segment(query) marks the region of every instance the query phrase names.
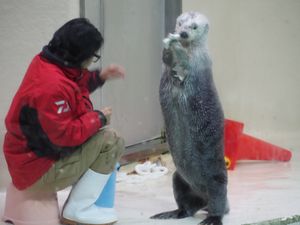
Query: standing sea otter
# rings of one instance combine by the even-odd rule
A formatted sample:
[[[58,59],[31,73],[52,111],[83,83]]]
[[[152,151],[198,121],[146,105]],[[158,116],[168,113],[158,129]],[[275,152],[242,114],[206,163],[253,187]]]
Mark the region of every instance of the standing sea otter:
[[[204,209],[208,211],[208,217],[199,224],[208,225],[221,225],[223,215],[229,211],[227,196],[227,172],[224,161],[223,136],[224,117],[222,109],[213,80],[212,73],[212,64],[208,53],[207,44],[207,36],[209,25],[206,17],[196,12],[190,12],[180,15],[177,19],[175,34],[171,34],[164,40],[165,48],[163,52],[163,60],[165,67],[160,86],[160,101],[165,122],[168,142],[176,170],[173,176],[173,184],[174,196],[178,206],[177,210],[161,213],[150,218],[158,219],[181,218],[192,216],[200,209]]]

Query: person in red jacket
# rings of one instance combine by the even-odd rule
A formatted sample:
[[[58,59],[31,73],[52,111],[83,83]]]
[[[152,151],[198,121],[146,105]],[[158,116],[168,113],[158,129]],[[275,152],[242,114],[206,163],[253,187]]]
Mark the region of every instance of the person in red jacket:
[[[110,106],[100,110],[95,110],[89,96],[95,90],[103,85],[106,80],[124,77],[124,68],[115,64],[101,70],[88,71],[87,67],[94,61],[100,58],[99,51],[104,41],[100,32],[85,18],[77,18],[68,22],[56,31],[48,45],[43,48],[42,52],[34,57],[13,100],[5,120],[6,132],[4,143],[4,153],[13,184],[18,190],[56,192],[73,184],[73,188],[63,209],[62,222],[66,224],[82,223],[87,224],[104,224],[116,222],[115,212],[98,207],[94,204],[104,187],[124,148],[124,140],[114,132],[104,127],[109,124],[112,112]]]

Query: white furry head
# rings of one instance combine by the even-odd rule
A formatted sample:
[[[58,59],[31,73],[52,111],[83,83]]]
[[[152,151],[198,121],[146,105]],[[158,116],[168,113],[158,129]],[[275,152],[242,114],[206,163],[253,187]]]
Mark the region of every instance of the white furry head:
[[[207,38],[207,34],[209,29],[209,23],[207,18],[203,15],[197,12],[187,12],[182,14],[178,17],[176,22],[175,33],[180,35],[181,40],[183,43],[190,44],[194,45],[193,44],[197,45],[201,44],[205,44]]]

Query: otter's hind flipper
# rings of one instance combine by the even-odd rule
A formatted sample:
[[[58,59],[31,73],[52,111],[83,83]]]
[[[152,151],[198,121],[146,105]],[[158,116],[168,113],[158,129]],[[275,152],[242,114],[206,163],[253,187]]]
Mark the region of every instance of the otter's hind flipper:
[[[201,225],[220,225],[224,224],[222,222],[222,217],[220,216],[209,216],[200,223],[198,224]]]
[[[205,192],[204,190],[196,192],[191,188],[190,184],[187,183],[176,170],[173,176],[173,191],[175,199],[176,202],[179,209],[183,209],[191,216],[193,216],[197,211],[206,207],[207,205],[207,201],[201,196],[205,196]]]
[[[179,219],[191,216],[183,209],[175,209],[177,210],[169,211],[161,213],[155,215],[150,217],[152,219]]]

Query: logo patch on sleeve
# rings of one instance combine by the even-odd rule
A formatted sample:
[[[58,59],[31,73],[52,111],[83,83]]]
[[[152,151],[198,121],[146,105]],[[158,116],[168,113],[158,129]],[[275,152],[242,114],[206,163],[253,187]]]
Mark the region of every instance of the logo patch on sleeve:
[[[64,100],[61,100],[54,103],[58,106],[57,114],[61,114],[61,113],[70,111],[70,108],[68,102]]]

